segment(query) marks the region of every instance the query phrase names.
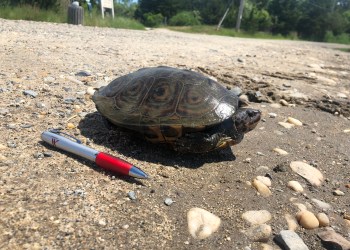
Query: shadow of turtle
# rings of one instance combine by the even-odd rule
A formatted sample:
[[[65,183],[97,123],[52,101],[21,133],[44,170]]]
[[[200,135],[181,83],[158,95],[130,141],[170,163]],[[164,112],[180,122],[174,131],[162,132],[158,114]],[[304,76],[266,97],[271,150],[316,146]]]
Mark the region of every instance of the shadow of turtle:
[[[125,156],[133,158],[142,161],[161,164],[166,166],[179,167],[196,168],[200,167],[206,163],[229,161],[235,160],[235,157],[230,148],[210,152],[203,154],[179,153],[171,149],[171,147],[165,144],[154,144],[147,141],[141,135],[136,132],[125,129],[115,126],[106,124],[106,119],[97,112],[86,115],[80,122],[78,127],[80,130],[82,135],[91,140],[96,144],[104,146]]]

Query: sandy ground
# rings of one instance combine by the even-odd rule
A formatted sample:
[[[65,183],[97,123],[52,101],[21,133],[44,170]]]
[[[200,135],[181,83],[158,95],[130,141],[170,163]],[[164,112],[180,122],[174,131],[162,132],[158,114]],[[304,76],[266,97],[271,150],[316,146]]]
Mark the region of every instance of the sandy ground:
[[[268,223],[273,228],[266,244],[279,249],[273,239],[282,230],[288,228],[284,215],[288,213],[294,215],[298,210],[296,203],[302,203],[315,214],[323,210],[311,203],[314,197],[333,206],[326,212],[335,231],[349,240],[350,230],[345,219],[350,213],[350,189],[345,186],[350,183],[350,133],[343,132],[350,128],[350,54],[335,49],[347,47],[339,45],[307,42],[247,39],[179,33],[161,29],[142,31],[123,30],[20,21],[0,20],[0,174],[0,249],[259,249],[262,243],[255,242],[243,233],[249,226],[240,216],[247,210],[268,210],[273,216]],[[164,65],[194,70],[210,76],[229,87],[239,86],[251,102],[251,106],[262,110],[264,119],[255,130],[247,134],[243,142],[231,149],[200,155],[182,155],[162,146],[150,144],[134,134],[117,128],[112,130],[106,128],[87,91],[89,87],[98,87],[108,84],[112,79],[140,68]],[[135,164],[151,176],[148,180],[135,180],[100,171],[94,164],[51,147],[41,141],[40,134],[50,128],[63,128],[97,150],[105,151]],[[201,207],[220,217],[222,221],[220,229],[206,240],[196,240],[188,232],[186,214],[191,207]],[[321,186],[315,187],[289,169],[290,161],[305,161],[321,171],[325,179]],[[296,231],[310,249],[324,249],[317,235],[323,228],[308,230],[299,227]],[[249,183],[258,175],[270,177],[272,196],[262,197]],[[303,122],[303,126],[286,129],[277,123],[293,117]],[[302,194],[294,192],[286,186],[289,180],[297,180],[305,188]],[[271,150],[278,147],[290,153],[282,157]],[[136,193],[136,200],[130,200],[127,194],[130,190]],[[167,196],[176,202],[168,206],[163,203]],[[340,196],[332,194],[336,188],[346,195]],[[23,93],[27,90],[34,91],[35,98]],[[79,76],[79,72],[91,72],[90,76]],[[278,105],[281,99],[292,105]],[[277,117],[271,118],[269,113],[275,113]]]

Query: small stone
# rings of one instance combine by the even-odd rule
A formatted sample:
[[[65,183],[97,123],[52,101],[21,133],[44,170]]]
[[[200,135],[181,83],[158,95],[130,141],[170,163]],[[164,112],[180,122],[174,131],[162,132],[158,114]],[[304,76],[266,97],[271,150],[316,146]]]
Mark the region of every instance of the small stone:
[[[324,179],[324,178],[321,172],[317,169],[308,164],[301,161],[294,161],[290,163],[290,168],[295,172],[304,178],[311,184],[314,186],[320,186],[322,183]]]
[[[74,75],[78,76],[85,77],[93,75],[88,71],[83,70],[78,72]]]
[[[52,157],[53,156],[51,152],[43,152],[43,155],[46,157]]]
[[[299,182],[295,181],[289,181],[287,185],[288,187],[297,192],[301,192],[300,193],[304,191],[303,188]]]
[[[337,189],[333,191],[333,194],[337,196],[343,196],[346,194],[340,190]]]
[[[106,219],[102,219],[98,221],[98,224],[102,226],[106,226],[107,224],[105,220]]]
[[[267,242],[272,234],[272,229],[270,225],[265,224],[261,224],[261,225],[256,226],[248,228],[248,229],[243,231],[245,235],[247,235],[248,238],[255,242]]]
[[[255,178],[264,184],[268,187],[271,187],[272,183],[271,184],[271,179],[269,177],[263,176],[258,176]]]
[[[321,227],[325,227],[329,226],[330,222],[328,216],[324,213],[318,213],[316,216],[319,221],[319,226]]]
[[[219,229],[221,223],[221,219],[217,216],[203,209],[194,207],[190,209],[187,214],[188,228],[189,232],[193,238],[200,239],[204,239],[208,237]]]
[[[130,227],[128,226],[130,225],[126,224],[122,226],[122,229],[126,230]]]
[[[337,96],[338,97],[340,98],[347,99],[347,95],[343,93],[338,93]]]
[[[332,206],[331,205],[327,203],[314,198],[310,200],[318,207],[318,208],[323,210],[324,211],[331,210],[332,208]]]
[[[275,250],[275,248],[270,245],[269,245],[265,243],[261,243],[260,248],[258,249],[263,250]]]
[[[68,128],[66,129],[74,129],[75,127],[76,126],[72,123],[68,123],[66,127]]]
[[[288,117],[287,120],[287,122],[296,126],[302,126],[303,124],[301,121],[292,117]]]
[[[64,103],[69,104],[74,104],[76,102],[76,98],[72,97],[69,97],[64,99]]]
[[[350,129],[346,129],[342,132],[346,133],[350,133]]]
[[[299,223],[303,228],[308,229],[314,229],[319,227],[319,222],[315,215],[311,212],[306,210],[304,210],[297,213],[296,217]]]
[[[130,199],[132,200],[136,200],[136,198],[137,200],[136,195],[134,191],[129,191],[127,194]]]
[[[238,57],[237,61],[243,63],[245,61],[243,59],[239,58]]]
[[[326,231],[318,233],[319,238],[321,238],[321,240],[329,243],[333,245],[332,248],[328,248],[330,249],[349,250],[350,248],[350,242],[345,238],[341,235],[337,233],[332,229],[331,228],[327,228]]]
[[[294,124],[283,122],[278,122],[279,125],[287,129],[290,129],[294,127]]]
[[[14,142],[11,141],[7,142],[7,147],[10,148],[16,148],[17,146],[18,145]]]
[[[281,98],[280,103],[282,106],[288,106],[289,104],[286,100],[282,99]]]
[[[280,245],[282,246],[282,249],[287,250],[309,250],[309,249],[303,241],[298,234],[293,231],[289,230],[282,230],[279,235],[276,236],[274,240]]]
[[[287,172],[288,170],[288,166],[287,168],[286,163],[282,163],[278,164],[275,168],[274,166],[273,171],[277,173],[278,172]]]
[[[232,88],[231,91],[233,93],[238,96],[240,96],[242,93],[242,89],[236,86]]]
[[[275,148],[272,150],[280,155],[288,155],[288,152],[282,149],[278,148]]]
[[[251,162],[251,158],[246,158],[246,159],[242,161],[245,163],[250,163]]]
[[[27,95],[31,97],[36,98],[38,94],[34,91],[30,90],[24,90],[23,93],[25,95]]]
[[[242,214],[242,218],[252,226],[259,225],[263,224],[269,221],[272,217],[270,212],[266,210],[250,210],[252,211],[248,211]]]
[[[268,113],[269,117],[272,118],[276,118],[277,116],[277,114],[275,113]]]
[[[40,159],[44,158],[44,154],[40,152],[37,152],[36,154],[35,152],[33,156],[35,157],[33,158]]]
[[[285,216],[284,216],[287,222],[288,228],[288,230],[296,231],[298,228],[298,224],[294,216],[293,216],[289,214],[285,214]]]
[[[45,108],[46,107],[45,103],[38,102],[37,104],[36,102],[36,107],[39,108]]]
[[[44,80],[45,83],[51,83],[55,81],[55,78],[51,76],[47,76],[49,77],[45,77]]]
[[[93,96],[95,92],[95,89],[92,87],[88,87],[86,91],[87,94],[91,96]]]
[[[256,179],[254,179],[252,183],[252,187],[253,185],[259,193],[264,197],[268,197],[268,196],[272,195],[272,194],[269,188],[264,184],[260,181]]]
[[[164,201],[165,205],[169,206],[173,204],[175,202],[170,198],[166,198]]]

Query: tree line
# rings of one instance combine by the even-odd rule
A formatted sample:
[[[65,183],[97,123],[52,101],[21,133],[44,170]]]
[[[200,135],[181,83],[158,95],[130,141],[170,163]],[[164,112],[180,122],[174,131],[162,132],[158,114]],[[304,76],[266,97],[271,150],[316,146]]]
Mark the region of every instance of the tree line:
[[[138,2],[131,0],[115,0],[115,13],[129,18],[135,18],[147,26],[172,25],[180,26],[193,25],[217,25],[226,13],[225,19],[222,24],[225,28],[235,28],[240,4],[244,2],[244,9],[241,21],[241,29],[247,32],[269,32],[275,34],[280,34],[286,36],[295,36],[303,39],[321,41],[327,40],[327,36],[346,36],[350,42],[350,0],[138,0]],[[0,0],[0,6],[8,6],[29,5],[36,6],[43,9],[54,9],[58,10],[62,6],[66,7],[70,0]],[[95,8],[99,8],[98,1],[94,0],[90,0],[93,4]],[[83,5],[85,0],[79,0]]]

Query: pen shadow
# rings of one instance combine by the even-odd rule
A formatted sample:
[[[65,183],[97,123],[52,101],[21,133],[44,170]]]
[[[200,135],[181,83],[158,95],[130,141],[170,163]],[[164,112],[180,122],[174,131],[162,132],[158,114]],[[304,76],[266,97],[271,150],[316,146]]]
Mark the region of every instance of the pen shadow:
[[[43,146],[53,151],[57,151],[65,155],[78,161],[82,164],[87,166],[95,171],[105,175],[114,176],[121,180],[123,180],[132,184],[135,184],[144,186],[143,182],[138,179],[136,179],[132,177],[123,175],[119,175],[118,173],[108,171],[97,167],[96,163],[93,162],[76,155],[53,146],[49,145],[49,144],[42,141],[38,142]]]
[[[98,112],[94,112],[87,115],[81,120],[78,127],[83,136],[90,139],[96,144],[104,146],[125,156],[133,158],[142,161],[160,164],[167,166],[177,167],[196,168],[200,167],[206,163],[211,163],[227,161],[233,161],[236,159],[230,148],[210,152],[203,154],[185,153],[187,154],[179,153],[173,150],[167,144],[154,144],[149,142],[136,132],[131,131],[115,126],[106,124],[106,119],[101,116]]]

